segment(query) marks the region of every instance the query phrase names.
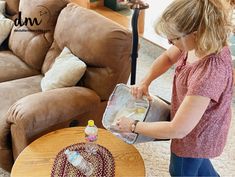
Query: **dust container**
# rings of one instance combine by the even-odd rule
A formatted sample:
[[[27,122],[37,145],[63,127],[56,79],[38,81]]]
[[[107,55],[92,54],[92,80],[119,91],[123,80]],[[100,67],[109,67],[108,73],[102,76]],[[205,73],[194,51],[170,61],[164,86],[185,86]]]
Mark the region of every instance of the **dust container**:
[[[110,131],[116,136],[124,141],[129,144],[139,143],[144,142],[156,140],[156,139],[138,134],[134,133],[119,133],[117,130],[116,122],[119,117],[125,116],[137,120],[145,122],[170,121],[170,105],[164,101],[159,97],[155,96],[151,96],[153,101],[146,100],[148,98],[136,99],[130,94],[130,89],[127,85],[123,84],[118,84],[115,88],[113,92],[110,97],[102,119],[102,123],[105,128]]]

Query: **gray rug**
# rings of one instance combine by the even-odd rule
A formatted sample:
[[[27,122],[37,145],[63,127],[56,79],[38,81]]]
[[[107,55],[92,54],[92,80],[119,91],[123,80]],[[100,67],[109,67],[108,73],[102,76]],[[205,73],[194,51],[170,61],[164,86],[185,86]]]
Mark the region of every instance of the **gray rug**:
[[[151,177],[162,177],[169,176],[168,169],[170,153],[169,148],[169,142],[151,142],[135,145],[141,154],[145,164],[146,172],[146,176]],[[231,127],[227,144],[223,153],[220,157],[212,160],[212,162],[219,173],[222,176],[230,177],[235,176],[235,115],[235,96],[233,102],[233,117]],[[139,52],[139,56],[137,70],[137,84],[141,80],[148,70],[153,60],[164,50],[156,46],[145,40],[140,40],[141,48]],[[155,95],[157,94],[165,99],[170,100],[171,96],[172,79],[174,68],[172,68],[165,74],[157,80],[153,82],[150,88],[150,92]],[[0,169],[0,177],[9,177],[11,174],[7,173]]]

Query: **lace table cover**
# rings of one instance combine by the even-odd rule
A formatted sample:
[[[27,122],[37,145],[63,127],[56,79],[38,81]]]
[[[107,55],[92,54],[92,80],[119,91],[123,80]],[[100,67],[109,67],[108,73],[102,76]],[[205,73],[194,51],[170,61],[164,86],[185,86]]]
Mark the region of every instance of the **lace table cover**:
[[[85,175],[80,172],[80,171],[67,161],[67,158],[64,152],[67,149],[74,151],[78,151],[85,159],[86,160],[92,164],[94,168],[94,173],[90,176],[103,177],[114,177],[115,175],[115,166],[114,159],[112,155],[109,150],[104,147],[100,145],[98,145],[97,155],[89,155],[85,150],[85,143],[77,143],[79,144],[74,144],[67,147],[60,151],[55,158],[51,174],[51,177],[85,177]]]

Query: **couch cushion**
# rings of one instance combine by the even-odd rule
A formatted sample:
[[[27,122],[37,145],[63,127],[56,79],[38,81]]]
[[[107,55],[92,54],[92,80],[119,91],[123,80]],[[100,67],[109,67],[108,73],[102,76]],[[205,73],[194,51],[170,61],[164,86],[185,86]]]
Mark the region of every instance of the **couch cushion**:
[[[10,38],[9,41],[9,47],[13,52],[15,54],[23,61],[29,65],[31,67],[39,71],[40,70],[47,51],[50,46],[52,39],[52,34],[51,32],[36,34],[33,32],[28,32],[30,31],[22,32],[19,31],[15,32],[11,32]],[[22,27],[21,27],[17,29],[18,30],[23,30],[26,28]],[[15,25],[12,30],[16,30]]]
[[[67,46],[73,54],[77,56],[87,64],[87,70],[80,84],[95,91],[100,96],[102,100],[107,100],[117,83],[126,82],[129,76],[130,70],[130,59],[132,44],[132,37],[131,33],[119,25],[108,19],[90,10],[82,8],[72,3],[67,5],[67,7],[63,9],[58,18],[55,31],[53,44],[47,55],[43,65],[42,72],[45,73],[64,47]]]
[[[13,16],[17,14],[19,10],[19,4],[20,0],[6,0],[6,14],[10,16]]]
[[[1,51],[0,54],[0,82],[2,82],[17,79],[35,75],[38,74],[39,74],[39,72],[33,69],[32,69],[28,66],[16,56],[10,51]]]
[[[13,52],[15,54],[30,66],[35,69],[40,70],[47,52],[53,40],[53,34],[55,25],[58,15],[63,7],[68,3],[64,0],[49,0],[51,1],[45,0],[20,0],[19,11],[20,9],[19,15],[15,22],[15,25],[12,30],[9,40],[9,47]],[[36,19],[39,25],[35,23],[31,24],[29,23],[29,19]],[[26,18],[28,19],[27,25],[22,25]]]
[[[41,81],[41,85],[42,91],[51,90],[51,89],[67,87],[75,86],[77,83],[81,78],[85,72],[86,68],[86,64],[78,58],[72,54],[70,50],[66,47],[65,47],[61,53],[56,59],[51,69],[45,73],[45,75]]]

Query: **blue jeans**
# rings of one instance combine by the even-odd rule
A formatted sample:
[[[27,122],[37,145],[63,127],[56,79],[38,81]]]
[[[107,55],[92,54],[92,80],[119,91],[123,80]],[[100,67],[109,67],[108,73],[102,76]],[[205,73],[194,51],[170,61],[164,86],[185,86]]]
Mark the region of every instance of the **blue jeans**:
[[[213,167],[209,159],[201,158],[189,158],[179,157],[177,156],[173,153],[171,153],[170,165],[169,170],[171,176],[211,176],[216,177],[220,176],[218,174]]]

